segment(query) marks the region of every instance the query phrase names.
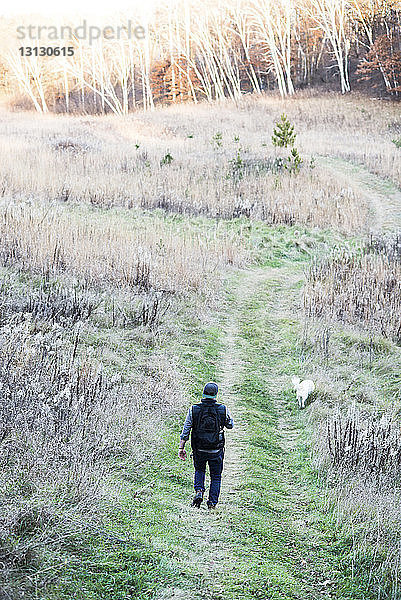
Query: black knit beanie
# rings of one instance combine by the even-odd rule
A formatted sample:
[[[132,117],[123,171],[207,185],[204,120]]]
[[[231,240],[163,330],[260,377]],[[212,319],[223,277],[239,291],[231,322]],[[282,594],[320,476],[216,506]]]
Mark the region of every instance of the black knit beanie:
[[[214,398],[217,396],[218,392],[218,386],[216,383],[212,382],[208,382],[205,386],[203,392],[203,398]]]

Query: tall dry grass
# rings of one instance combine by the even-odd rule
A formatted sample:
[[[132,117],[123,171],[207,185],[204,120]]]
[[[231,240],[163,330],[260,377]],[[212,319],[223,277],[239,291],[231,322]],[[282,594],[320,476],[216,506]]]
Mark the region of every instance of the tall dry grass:
[[[139,462],[148,458],[149,452],[163,426],[163,416],[175,412],[182,402],[180,378],[171,358],[167,360],[154,352],[148,365],[137,351],[132,358],[138,366],[134,382],[121,373],[113,377],[107,365],[103,366],[98,352],[90,352],[85,340],[93,313],[103,298],[102,290],[83,291],[63,285],[60,279],[37,287],[38,280],[20,277],[9,270],[2,270],[0,310],[0,476],[2,512],[0,518],[0,590],[4,598],[34,597],[38,589],[45,591],[58,575],[58,561],[55,557],[68,553],[77,541],[95,533],[102,525],[102,505],[108,506],[112,497],[119,498],[110,476],[118,461]]]
[[[136,211],[110,210],[74,205],[3,199],[0,208],[0,474],[2,513],[0,520],[0,595],[13,598],[34,597],[39,588],[43,594],[58,574],[55,556],[68,555],[72,546],[102,529],[102,511],[121,497],[114,473],[119,461],[138,466],[148,459],[153,447],[159,444],[165,417],[176,413],[184,405],[182,366],[176,357],[177,313],[190,310],[185,304],[190,296],[194,312],[217,294],[224,270],[247,263],[251,253],[243,236],[218,223],[205,224]],[[167,348],[162,345],[166,336],[169,340]],[[134,465],[129,476],[136,477]],[[29,569],[31,579],[23,574]]]
[[[366,98],[357,94],[346,97],[335,94],[320,95],[316,93],[297,99],[294,103],[291,99],[283,101],[283,107],[298,128],[300,142],[307,152],[342,158],[363,166],[380,177],[391,180],[396,186],[401,187],[401,161],[400,152],[392,140],[399,137],[401,133],[401,119],[399,107],[384,100]]]
[[[72,547],[102,529],[102,511],[120,498],[119,484],[114,475],[117,463],[141,464],[159,443],[165,417],[176,413],[183,405],[182,367],[175,355],[178,334],[177,311],[205,310],[204,300],[216,296],[224,269],[247,262],[250,254],[241,236],[216,223],[203,227],[198,223],[131,211],[106,211],[47,203],[3,201],[0,210],[0,451],[2,514],[0,518],[0,595],[13,598],[34,597],[39,588],[44,594],[58,575],[57,556],[68,556]],[[170,341],[165,349],[160,329]],[[194,308],[184,307],[189,295]],[[136,478],[134,466],[129,477]]]
[[[2,169],[0,190],[5,197],[23,197],[87,203],[103,207],[116,206],[165,209],[169,212],[227,218],[242,216],[263,219],[270,223],[301,223],[322,227],[332,226],[347,232],[367,227],[367,206],[346,174],[330,173],[310,159],[319,154],[341,156],[360,163],[374,171],[380,163],[380,175],[392,178],[398,185],[401,180],[399,150],[391,141],[400,126],[398,116],[392,106],[359,98],[343,99],[334,94],[320,97],[298,97],[284,102],[275,97],[249,98],[236,105],[226,102],[213,106],[213,117],[209,105],[184,105],[158,109],[150,113],[130,115],[126,117],[64,117],[3,114],[2,125],[5,141],[0,150]],[[276,159],[283,154],[272,147],[271,139],[274,123],[283,111],[287,112],[298,133],[296,144],[304,161],[299,175],[291,175],[284,169],[277,168]],[[362,109],[372,114],[368,120]]]
[[[358,410],[353,406],[346,415],[338,411],[327,419],[327,429],[321,434],[324,441],[316,454],[320,464],[327,462],[331,463],[336,469],[365,473],[375,476],[378,480],[385,479],[401,483],[400,475],[401,459],[401,432],[394,416],[389,413],[380,416]]]
[[[387,238],[372,238],[370,242],[359,251],[340,250],[328,259],[313,263],[308,271],[304,293],[304,305],[307,315],[314,318],[325,317],[353,324],[359,324],[371,331],[388,337],[399,343],[401,338],[401,239],[400,234]]]
[[[119,287],[127,287],[134,290],[176,292],[207,289],[206,280],[213,273],[228,265],[241,265],[247,260],[248,252],[238,239],[234,240],[216,224],[206,234],[194,231],[190,223],[166,225],[162,218],[149,218],[123,213],[80,212],[61,206],[48,207],[27,203],[3,203],[0,208],[0,264],[42,274],[68,273],[93,284],[107,283]]]
[[[401,494],[401,487],[384,481],[379,483],[364,473],[358,476],[344,478],[338,483],[335,500],[330,496],[329,503],[334,521],[350,549],[348,565],[357,578],[360,573],[368,582],[368,589],[375,590],[377,599],[397,600],[400,596],[400,579],[401,557],[400,548],[401,526],[399,515],[399,509]]]
[[[338,408],[321,423],[314,452],[315,466],[323,473],[327,482],[326,499],[332,517],[345,546],[349,548],[348,559],[354,575],[368,579],[370,588],[379,598],[394,599],[399,598],[400,590],[399,579],[401,560],[400,542],[401,526],[398,508],[401,496],[400,464],[401,458],[401,439],[399,423],[396,414],[389,411],[380,413],[366,407],[362,410],[353,404],[347,412]]]
[[[401,595],[399,585],[401,564],[400,541],[401,526],[398,508],[401,498],[400,376],[399,372],[401,308],[400,234],[372,236],[360,246],[334,250],[332,255],[312,264],[306,274],[304,297],[307,329],[306,338],[313,355],[310,360],[318,380],[319,396],[310,416],[314,424],[314,462],[325,482],[328,503],[355,576],[368,577],[369,585],[379,598],[396,599]]]

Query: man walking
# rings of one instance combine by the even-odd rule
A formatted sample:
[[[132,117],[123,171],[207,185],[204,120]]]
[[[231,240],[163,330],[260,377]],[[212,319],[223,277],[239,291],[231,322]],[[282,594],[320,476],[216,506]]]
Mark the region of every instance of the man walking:
[[[217,403],[218,385],[213,382],[208,382],[204,388],[201,403],[194,405],[189,409],[180,438],[179,453],[179,458],[185,460],[187,455],[185,449],[185,445],[191,431],[191,442],[195,472],[194,481],[195,494],[192,505],[200,509],[205,489],[205,479],[206,465],[209,465],[210,476],[211,480],[207,505],[209,509],[214,509],[218,502],[220,491],[223,466],[225,441],[223,428],[232,429],[234,424],[225,405]]]

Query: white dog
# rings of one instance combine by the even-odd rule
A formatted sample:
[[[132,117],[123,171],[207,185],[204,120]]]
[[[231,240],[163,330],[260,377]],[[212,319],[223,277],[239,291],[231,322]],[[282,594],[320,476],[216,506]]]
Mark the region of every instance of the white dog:
[[[292,379],[292,383],[296,391],[296,395],[299,406],[300,409],[305,408],[305,403],[308,397],[315,389],[315,383],[311,380],[305,380],[301,381],[299,377],[294,376]]]

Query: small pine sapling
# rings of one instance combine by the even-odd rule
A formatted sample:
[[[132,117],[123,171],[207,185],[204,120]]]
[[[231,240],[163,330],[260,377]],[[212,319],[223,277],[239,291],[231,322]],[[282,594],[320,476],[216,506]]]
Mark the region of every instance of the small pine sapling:
[[[161,159],[160,164],[162,166],[166,165],[170,165],[173,161],[174,159],[170,152],[168,151],[165,156]]]
[[[285,164],[285,168],[291,173],[298,173],[300,169],[303,162],[303,161],[299,154],[298,150],[294,147],[291,150],[290,155],[289,155]]]
[[[212,139],[212,144],[214,145],[215,149],[218,149],[222,147],[223,143],[223,136],[222,132],[216,132]]]
[[[296,135],[294,127],[289,120],[287,116],[283,113],[278,122],[276,122],[272,137],[272,142],[274,146],[284,148],[290,147],[291,149],[289,156],[285,159],[284,164],[285,169],[291,173],[299,173],[303,161],[298,151],[295,147],[295,143]]]
[[[236,157],[230,160],[229,163],[231,168],[231,172],[234,179],[239,180],[243,179],[243,171],[244,165],[243,160],[241,154],[241,149],[239,146],[236,153]]]
[[[294,146],[295,142],[296,134],[294,130],[294,125],[292,125],[286,115],[283,113],[281,116],[280,121],[276,122],[272,137],[272,142],[275,147],[280,147],[285,148]]]

